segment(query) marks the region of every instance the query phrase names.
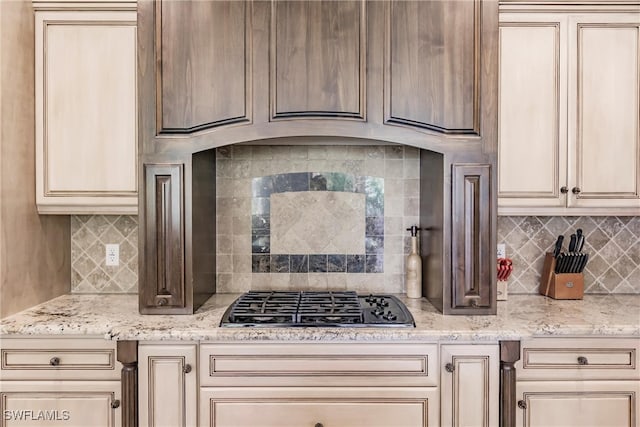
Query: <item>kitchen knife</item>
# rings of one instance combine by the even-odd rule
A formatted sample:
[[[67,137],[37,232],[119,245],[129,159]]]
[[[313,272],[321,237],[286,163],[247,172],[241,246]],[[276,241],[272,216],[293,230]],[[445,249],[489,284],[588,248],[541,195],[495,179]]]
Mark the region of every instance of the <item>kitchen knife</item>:
[[[578,270],[579,273],[582,273],[584,269],[585,268],[589,258],[589,254],[582,254],[582,257]]]
[[[554,258],[557,258],[560,253],[562,247],[563,239],[564,241],[564,237],[563,235],[559,235],[556,241],[554,250],[553,254]]]
[[[581,256],[582,255],[576,252],[571,254],[571,262],[568,273],[577,273],[579,268]]]
[[[571,233],[569,246],[568,250],[569,252],[573,252],[575,251],[577,238],[576,234],[572,234]]]
[[[574,249],[578,252],[581,252],[581,248],[583,244],[584,240],[584,237],[582,229],[578,228],[576,232],[577,239],[576,244],[576,248]]]
[[[556,259],[555,272],[557,274],[562,273],[562,267],[564,263],[565,259],[565,255],[564,253],[560,253]]]
[[[586,239],[585,238],[584,234],[582,234],[580,244],[579,242],[578,249],[577,247],[578,252],[582,252],[585,242]]]

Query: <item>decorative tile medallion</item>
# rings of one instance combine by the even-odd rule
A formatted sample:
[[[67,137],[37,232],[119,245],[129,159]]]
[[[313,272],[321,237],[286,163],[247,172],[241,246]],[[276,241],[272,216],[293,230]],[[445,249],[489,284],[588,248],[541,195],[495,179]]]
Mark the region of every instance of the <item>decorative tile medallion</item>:
[[[263,176],[252,179],[252,206],[251,231],[252,273],[300,273],[317,272],[348,273],[383,273],[384,259],[384,179],[379,177],[361,176],[338,172],[298,172]]]

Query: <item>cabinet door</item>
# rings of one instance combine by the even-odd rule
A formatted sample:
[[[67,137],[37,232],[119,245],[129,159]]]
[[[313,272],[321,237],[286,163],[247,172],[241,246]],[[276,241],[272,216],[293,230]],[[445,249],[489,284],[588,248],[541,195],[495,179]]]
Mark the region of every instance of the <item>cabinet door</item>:
[[[640,381],[535,381],[531,382],[519,381],[516,387],[516,393],[519,400],[518,404],[520,413],[516,416],[516,427],[637,427],[639,406],[638,395],[640,391]]]
[[[259,427],[342,426],[410,427],[438,425],[438,396],[436,388],[417,387],[413,388],[381,387],[376,389],[344,387],[336,388],[291,387],[283,388],[264,387],[258,388],[206,388],[200,390],[200,427]]]
[[[569,207],[601,207],[606,208],[625,207],[633,209],[629,214],[637,214],[640,210],[640,105],[640,14],[597,14],[571,17],[569,36],[569,133],[569,188],[573,191],[569,195]]]
[[[144,261],[141,282],[145,284],[140,293],[140,309],[142,314],[184,312],[187,303],[185,295],[184,234],[184,213],[183,164],[145,164],[145,190],[146,195],[144,241]]]
[[[561,187],[566,186],[566,158],[567,154],[566,135],[566,29],[566,16],[547,13],[500,14],[500,61],[498,183],[499,212],[503,214],[516,213],[515,207],[534,207],[561,208],[565,206],[566,196],[561,193]]]
[[[121,427],[120,390],[120,381],[65,381],[61,382],[41,381],[5,381],[0,384],[0,407],[2,416],[0,426],[4,427],[33,426],[54,426],[63,425],[67,427]]]
[[[442,345],[441,350],[441,420],[442,426],[451,426],[488,427],[498,425],[499,396],[499,345]]]
[[[136,11],[38,11],[35,16],[36,163],[37,205],[40,213],[137,213],[136,46]]]
[[[197,346],[193,344],[166,344],[148,345],[140,344],[139,349],[139,397],[140,425],[144,427],[155,427],[170,426],[175,427],[196,425],[197,413],[197,385],[196,358]]]
[[[451,309],[461,313],[465,310],[470,314],[484,309],[495,314],[495,273],[490,267],[495,261],[495,253],[491,248],[491,221],[493,206],[491,202],[491,166],[480,164],[454,164],[452,174],[453,199],[452,204],[452,286]]]

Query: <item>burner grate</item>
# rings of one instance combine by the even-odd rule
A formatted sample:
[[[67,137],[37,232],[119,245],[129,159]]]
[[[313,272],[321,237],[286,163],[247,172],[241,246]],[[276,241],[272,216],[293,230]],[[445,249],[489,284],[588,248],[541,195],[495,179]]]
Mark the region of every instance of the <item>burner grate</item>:
[[[338,327],[343,326],[389,326],[400,327],[415,326],[411,315],[401,301],[392,295],[360,296],[354,291],[301,291],[297,292],[277,291],[250,291],[239,297],[225,312],[221,321],[221,326],[249,327],[254,326],[272,327],[313,326]]]

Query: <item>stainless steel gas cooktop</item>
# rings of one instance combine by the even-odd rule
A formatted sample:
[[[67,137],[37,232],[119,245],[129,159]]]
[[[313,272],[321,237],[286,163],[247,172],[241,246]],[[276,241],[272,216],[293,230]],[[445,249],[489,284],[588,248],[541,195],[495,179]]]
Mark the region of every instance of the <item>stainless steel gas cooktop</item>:
[[[278,291],[251,291],[240,296],[227,310],[223,316],[220,326],[225,327],[415,327],[414,319],[404,304],[396,296],[386,294],[360,295],[350,291],[342,292],[327,292],[305,291],[296,292]]]

